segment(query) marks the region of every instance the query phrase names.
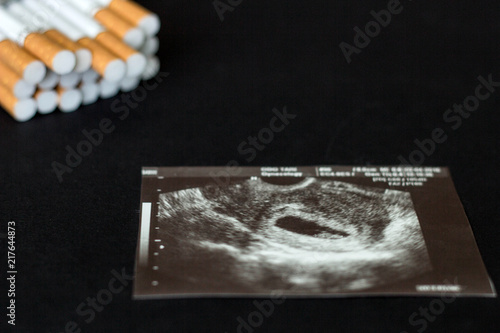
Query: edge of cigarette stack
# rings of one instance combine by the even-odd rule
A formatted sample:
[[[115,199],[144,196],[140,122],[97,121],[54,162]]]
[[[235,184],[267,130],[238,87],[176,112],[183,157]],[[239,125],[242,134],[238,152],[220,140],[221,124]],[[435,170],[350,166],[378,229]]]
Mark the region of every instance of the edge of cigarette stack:
[[[147,81],[153,78],[159,73],[161,66],[159,58],[155,56],[148,58],[148,63],[146,68],[142,75],[142,79]]]
[[[141,48],[144,43],[146,39],[146,35],[142,29],[133,25],[108,8],[102,8],[94,14],[94,18],[98,21],[108,30],[122,39],[126,44],[135,49]]]
[[[152,36],[156,35],[159,31],[161,27],[161,22],[158,16],[154,13],[148,10],[137,3],[133,1],[114,0],[109,3],[109,8],[127,20],[134,25],[138,26],[144,30],[148,36]]]
[[[140,85],[141,79],[140,77],[125,77],[120,83],[120,88],[122,92],[130,92],[134,90]]]
[[[36,89],[35,85],[27,82],[16,72],[13,70],[6,64],[0,61],[0,83],[2,84],[10,90],[16,98],[21,99],[32,97]]]
[[[46,66],[41,61],[37,59],[13,42],[9,40],[0,41],[0,60],[7,64],[15,71],[22,76],[25,81],[29,83],[36,84],[42,81],[46,74]]]
[[[95,39],[96,41],[115,54],[124,61],[126,62],[127,67],[126,76],[133,77],[138,76],[145,70],[147,63],[147,59],[145,55],[138,51],[132,48],[124,43],[111,33],[106,31],[99,34]]]
[[[156,54],[159,50],[160,44],[159,38],[155,36],[153,37],[148,37],[145,42],[140,51],[147,56],[152,56]]]
[[[17,99],[9,90],[9,89],[2,85],[0,85],[0,105],[16,120],[20,122],[24,122],[29,120],[33,118],[37,111],[37,106],[35,100],[31,98],[27,99]]]

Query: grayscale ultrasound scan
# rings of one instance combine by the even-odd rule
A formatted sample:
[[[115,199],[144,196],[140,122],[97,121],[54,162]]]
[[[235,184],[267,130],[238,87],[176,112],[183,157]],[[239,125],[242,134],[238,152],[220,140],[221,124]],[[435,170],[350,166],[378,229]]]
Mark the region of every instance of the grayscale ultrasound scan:
[[[376,178],[363,176],[369,172],[349,173],[354,176],[339,178],[321,176],[325,173],[311,167],[313,173],[293,168],[293,172],[272,169],[266,172],[253,168],[244,176],[221,178],[222,172],[194,168],[192,177],[168,177],[169,169],[144,172],[146,180],[158,180],[150,189],[157,196],[154,203],[143,200],[141,234],[138,249],[137,278],[144,278],[144,284],[136,280],[136,296],[185,295],[268,295],[272,293],[301,296],[409,293],[416,294],[441,288],[458,293],[468,290],[451,276],[447,282],[431,280],[435,270],[410,191],[406,188],[390,186],[381,182],[368,186],[366,182]],[[440,173],[428,172],[429,180],[444,179]],[[413,187],[422,190],[426,185]],[[411,182],[407,176],[402,182]]]

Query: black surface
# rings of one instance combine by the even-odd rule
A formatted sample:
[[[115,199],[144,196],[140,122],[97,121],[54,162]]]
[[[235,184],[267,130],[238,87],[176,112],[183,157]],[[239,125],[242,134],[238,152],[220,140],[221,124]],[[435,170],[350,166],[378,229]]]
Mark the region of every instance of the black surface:
[[[487,268],[496,286],[500,286],[499,252],[500,232],[498,209],[500,179],[498,143],[500,91],[496,91],[455,131],[442,118],[446,110],[474,92],[479,74],[500,81],[499,3],[483,1],[403,1],[404,10],[347,65],[338,44],[353,42],[354,26],[363,26],[372,19],[369,12],[387,7],[387,1],[244,1],[220,21],[211,1],[183,1],[140,1],[162,16],[161,49],[162,70],[171,74],[123,120],[110,110],[114,99],[103,101],[70,114],[39,116],[25,124],[17,124],[5,113],[0,113],[0,230],[5,234],[8,220],[17,221],[17,323],[14,332],[62,332],[68,321],[75,321],[84,332],[237,332],[238,317],[247,318],[256,308],[251,299],[227,299],[132,301],[130,284],[89,323],[75,312],[79,304],[108,286],[113,270],[132,272],[137,238],[141,166],[224,165],[233,159],[244,165],[399,164],[398,155],[407,157],[416,147],[413,140],[428,138],[435,127],[443,127],[449,136],[423,164],[449,166]],[[286,299],[254,332],[417,332],[424,324],[411,325],[408,317],[435,302],[433,298]],[[500,302],[496,299],[465,298],[446,305],[442,313],[429,321],[425,331],[484,332],[499,327]],[[103,118],[111,119],[116,129],[60,183],[52,169],[52,161],[64,162],[67,144],[74,148],[84,137],[81,130],[96,129]],[[269,125],[273,108],[284,108],[298,116],[248,164],[237,149],[240,143]],[[0,291],[3,310],[7,289]],[[3,277],[7,262],[1,264]],[[2,312],[2,327],[6,318]]]

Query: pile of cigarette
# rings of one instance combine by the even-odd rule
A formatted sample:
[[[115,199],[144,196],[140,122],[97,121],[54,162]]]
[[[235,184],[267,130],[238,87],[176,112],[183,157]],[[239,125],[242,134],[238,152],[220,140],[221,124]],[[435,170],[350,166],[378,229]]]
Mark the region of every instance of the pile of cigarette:
[[[111,98],[121,91],[126,92],[132,91],[139,85],[141,80],[149,80],[158,74],[160,65],[159,60],[155,55],[159,48],[159,40],[156,36],[160,28],[160,20],[158,16],[133,1],[125,0],[21,0],[4,2],[0,0],[0,85],[0,105],[15,119],[20,122],[30,120],[36,113],[47,114],[58,109],[63,112],[73,112],[83,105],[95,103],[99,98]]]

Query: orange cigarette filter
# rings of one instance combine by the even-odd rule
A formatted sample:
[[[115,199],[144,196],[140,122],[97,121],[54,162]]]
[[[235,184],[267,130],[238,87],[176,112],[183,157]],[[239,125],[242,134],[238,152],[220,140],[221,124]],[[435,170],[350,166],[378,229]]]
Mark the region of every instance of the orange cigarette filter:
[[[124,43],[111,33],[106,31],[99,34],[95,39],[98,42],[106,48],[111,51],[118,56],[123,60],[127,60],[129,57],[138,53],[138,51],[132,48]]]
[[[142,74],[147,64],[147,60],[145,56],[140,52],[134,49],[126,44],[113,34],[107,31],[98,34],[95,40],[111,52],[117,55],[121,59],[123,60],[126,65],[126,76],[138,76]]]
[[[0,84],[0,103],[1,105],[9,114],[13,115],[13,111],[18,101],[15,97],[8,89],[6,86]]]
[[[76,42],[72,40],[65,35],[59,31],[55,29],[51,29],[44,32],[45,36],[59,44],[63,47],[71,51],[76,52],[80,50],[84,49],[84,47]]]
[[[0,83],[7,88],[13,93],[15,89],[18,82],[22,79],[21,76],[8,66],[0,60]]]
[[[76,64],[73,70],[78,73],[82,73],[86,71],[91,67],[92,63],[92,53],[89,49],[84,47],[80,44],[74,41],[59,31],[55,29],[51,29],[44,32],[43,34],[63,47],[74,53],[76,60]]]
[[[61,52],[66,50],[65,48],[43,35],[39,33],[30,33],[26,38],[24,43],[24,47],[30,52],[37,57],[48,67],[55,70],[54,65],[54,60],[57,55]]]
[[[78,41],[78,43],[91,50],[93,56],[92,63],[92,68],[102,76],[104,77],[109,64],[114,61],[119,60],[117,56],[109,51],[94,40],[88,37],[84,37]]]
[[[142,19],[152,14],[151,12],[140,5],[133,1],[114,0],[109,4],[109,8],[136,26],[138,26]]]
[[[103,8],[97,12],[93,17],[98,21],[108,30],[114,34],[122,39],[126,38],[126,35],[130,30],[136,28],[131,23],[123,19],[119,15],[115,13],[111,10],[107,8]]]
[[[25,70],[29,65],[38,60],[23,49],[13,42],[9,40],[5,40],[0,43],[0,60],[4,63],[9,65],[15,72],[21,76],[23,76]]]

